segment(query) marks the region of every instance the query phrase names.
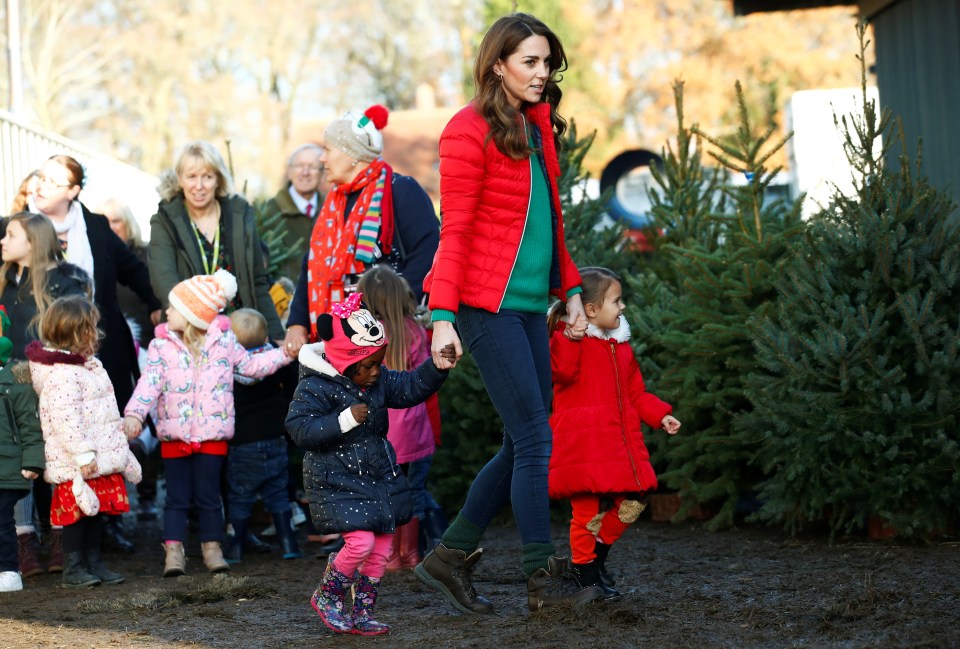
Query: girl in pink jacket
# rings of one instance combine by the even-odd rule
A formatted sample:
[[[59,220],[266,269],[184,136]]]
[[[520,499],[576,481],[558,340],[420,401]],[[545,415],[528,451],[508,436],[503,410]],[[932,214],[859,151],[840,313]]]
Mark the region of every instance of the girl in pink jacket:
[[[266,376],[293,361],[281,348],[254,355],[239,344],[230,327],[229,319],[217,316],[236,295],[237,285],[235,277],[221,268],[212,275],[199,275],[179,283],[170,292],[166,324],[159,325],[148,349],[147,365],[125,410],[125,431],[130,438],[139,434],[145,418],[155,407],[157,429],[166,478],[167,491],[164,515],[165,557],[164,577],[185,575],[184,543],[187,533],[187,511],[194,504],[199,513],[200,538],[204,563],[209,572],[229,571],[229,566],[224,559],[221,544],[225,540],[224,521],[221,505],[220,475],[234,431],[233,373],[254,378]]]
[[[94,355],[99,345],[99,311],[92,301],[82,296],[59,297],[48,307],[40,323],[40,340],[30,343],[25,350],[30,366],[31,379],[39,401],[38,411],[45,445],[45,480],[54,485],[51,508],[51,523],[62,527],[64,562],[62,580],[64,587],[81,587],[124,582],[123,576],[106,568],[101,559],[101,513],[118,515],[130,510],[124,478],[136,483],[140,482],[141,470],[124,437],[112,383],[101,363]]]

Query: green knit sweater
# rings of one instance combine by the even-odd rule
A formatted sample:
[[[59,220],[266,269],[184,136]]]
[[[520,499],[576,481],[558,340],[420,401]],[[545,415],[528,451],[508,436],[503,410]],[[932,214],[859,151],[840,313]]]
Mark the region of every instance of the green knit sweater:
[[[550,205],[550,192],[542,168],[539,155],[530,155],[531,173],[531,193],[525,227],[515,263],[506,289],[501,308],[527,312],[546,312],[548,305],[550,267],[552,262],[553,244],[552,219]]]

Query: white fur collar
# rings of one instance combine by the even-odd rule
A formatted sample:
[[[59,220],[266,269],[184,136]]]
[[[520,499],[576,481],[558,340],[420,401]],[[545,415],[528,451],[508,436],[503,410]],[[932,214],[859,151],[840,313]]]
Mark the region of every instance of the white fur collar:
[[[613,340],[617,342],[627,342],[631,337],[630,327],[625,317],[626,316],[620,315],[619,324],[617,328],[612,330],[602,329],[589,323],[585,335],[603,340]]]
[[[334,377],[341,375],[327,360],[324,353],[325,343],[322,341],[312,344],[306,344],[302,346],[298,355],[299,362],[305,366],[323,375]]]

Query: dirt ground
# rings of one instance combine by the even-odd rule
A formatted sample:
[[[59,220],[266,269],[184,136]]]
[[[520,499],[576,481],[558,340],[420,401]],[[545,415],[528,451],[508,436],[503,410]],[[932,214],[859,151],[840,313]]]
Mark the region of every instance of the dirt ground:
[[[29,578],[22,593],[0,593],[0,646],[8,648],[125,647],[384,647],[652,647],[691,648],[806,647],[829,648],[892,647],[960,647],[960,541],[953,539],[918,546],[851,538],[831,545],[823,538],[790,539],[772,530],[749,527],[713,534],[695,523],[655,523],[643,517],[612,551],[608,563],[626,597],[619,603],[527,614],[524,581],[520,574],[519,537],[514,527],[497,527],[488,531],[476,577],[477,589],[493,601],[497,613],[485,617],[461,615],[409,573],[389,574],[381,591],[380,618],[394,626],[389,637],[334,636],[321,623],[308,602],[325,565],[304,542],[305,558],[283,562],[278,555],[251,555],[226,578],[206,575],[199,557],[189,559],[187,577],[163,580],[160,525],[142,524],[132,535],[139,549],[132,557],[110,553],[108,565],[128,576],[125,584],[78,590],[62,589],[58,575]],[[562,541],[566,531],[557,525],[553,536]]]

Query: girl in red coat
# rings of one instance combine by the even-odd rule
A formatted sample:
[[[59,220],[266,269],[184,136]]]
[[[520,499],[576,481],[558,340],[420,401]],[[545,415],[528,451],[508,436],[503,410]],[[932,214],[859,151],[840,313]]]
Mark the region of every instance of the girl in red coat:
[[[672,407],[647,391],[629,340],[630,328],[622,314],[624,310],[620,278],[607,268],[581,268],[582,301],[586,318],[580,317],[574,327],[585,328],[586,335],[580,340],[563,326],[564,304],[558,301],[550,310],[549,323],[552,334],[550,345],[554,390],[554,409],[550,421],[554,437],[547,481],[551,498],[569,498],[572,505],[570,536],[573,570],[582,586],[595,585],[604,591],[604,599],[615,600],[621,598],[603,564],[611,546],[637,518],[643,507],[638,501],[639,495],[657,488],[657,482],[642,435],[641,422],[675,435],[682,424],[671,415]]]

